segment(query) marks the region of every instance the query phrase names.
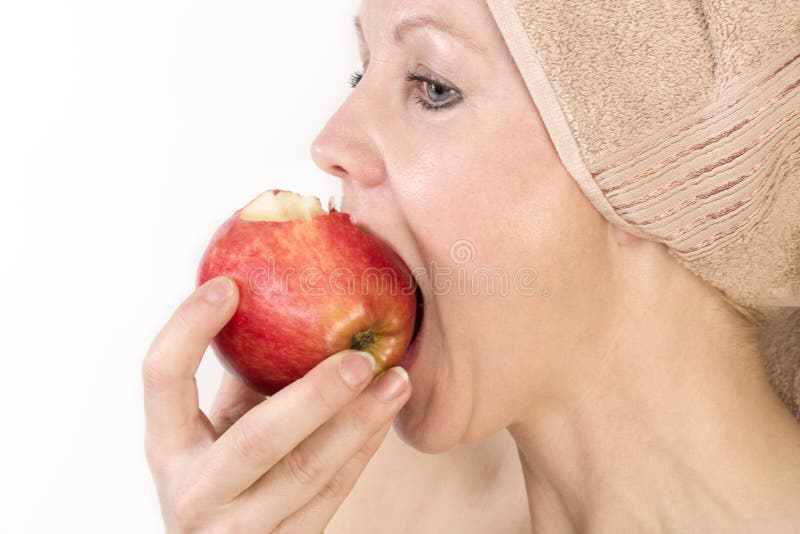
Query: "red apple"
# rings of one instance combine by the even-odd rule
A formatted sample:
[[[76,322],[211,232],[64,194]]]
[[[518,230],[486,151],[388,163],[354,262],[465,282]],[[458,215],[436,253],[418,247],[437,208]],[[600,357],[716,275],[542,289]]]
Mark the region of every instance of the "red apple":
[[[217,276],[225,274],[237,283],[240,295],[238,308],[230,321],[215,338],[212,345],[224,366],[253,388],[266,395],[271,395],[304,375],[322,360],[339,351],[352,348],[369,352],[376,360],[375,374],[398,363],[402,359],[414,333],[417,304],[414,279],[401,259],[387,244],[353,224],[348,215],[331,208],[329,213],[322,209],[319,199],[273,189],[262,194],[231,216],[216,232],[204,253],[198,272],[197,285]]]

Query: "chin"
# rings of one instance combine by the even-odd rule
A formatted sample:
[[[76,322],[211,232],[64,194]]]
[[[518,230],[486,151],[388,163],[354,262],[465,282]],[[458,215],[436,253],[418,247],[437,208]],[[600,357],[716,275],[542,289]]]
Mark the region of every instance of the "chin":
[[[395,417],[393,424],[394,431],[404,443],[424,453],[433,454],[445,452],[464,442],[465,431],[469,425],[469,418],[471,411],[471,400],[467,394],[469,385],[452,366],[453,359],[447,359],[448,353],[444,348],[443,337],[436,317],[427,302],[422,323],[401,364],[408,372],[412,388],[411,397]]]
[[[460,439],[449,430],[438,424],[443,420],[434,414],[425,406],[416,407],[411,398],[394,419],[393,428],[397,436],[407,445],[421,452],[428,454],[440,454],[452,449],[460,444]]]

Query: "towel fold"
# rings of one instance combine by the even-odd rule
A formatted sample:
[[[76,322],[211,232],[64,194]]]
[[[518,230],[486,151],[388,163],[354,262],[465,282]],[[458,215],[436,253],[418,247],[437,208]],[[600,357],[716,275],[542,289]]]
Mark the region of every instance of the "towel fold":
[[[718,290],[746,317],[759,318],[764,369],[778,395],[800,421],[800,0],[604,0],[486,0],[561,159],[588,199],[606,219],[631,234],[665,243],[673,257]]]

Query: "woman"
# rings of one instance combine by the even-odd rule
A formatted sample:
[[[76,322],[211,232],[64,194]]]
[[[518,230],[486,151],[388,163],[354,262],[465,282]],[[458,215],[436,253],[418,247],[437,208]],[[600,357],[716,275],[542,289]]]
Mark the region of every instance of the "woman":
[[[354,90],[311,146],[316,165],[343,180],[344,206],[361,225],[390,242],[418,275],[426,309],[411,364],[373,380],[370,359],[348,351],[333,356],[267,401],[228,376],[208,418],[199,411],[193,375],[205,346],[236,310],[237,288],[225,278],[210,281],[187,299],[155,339],[144,365],[148,453],[168,530],[182,532],[797,532],[800,527],[800,425],[792,413],[793,391],[775,388],[762,368],[760,335],[768,305],[797,306],[800,171],[796,158],[800,70],[800,11],[795,2],[681,3],[550,1],[461,0],[455,10],[449,2],[363,0],[357,21],[364,72],[353,76]],[[447,267],[471,280],[487,270],[514,283],[462,291],[435,283],[434,268]],[[775,384],[791,381],[785,368],[770,367]],[[384,442],[358,485],[359,476]]]

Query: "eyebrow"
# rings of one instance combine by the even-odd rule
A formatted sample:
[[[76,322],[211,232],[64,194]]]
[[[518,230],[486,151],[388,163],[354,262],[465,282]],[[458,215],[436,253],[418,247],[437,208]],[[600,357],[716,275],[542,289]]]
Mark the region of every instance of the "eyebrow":
[[[401,44],[410,31],[421,28],[430,28],[449,35],[454,38],[460,41],[466,46],[482,54],[484,50],[469,36],[458,30],[442,19],[428,15],[421,15],[419,16],[411,17],[401,20],[393,30],[394,43]],[[360,41],[365,43],[364,32],[359,17],[355,16],[353,20],[356,32]]]

